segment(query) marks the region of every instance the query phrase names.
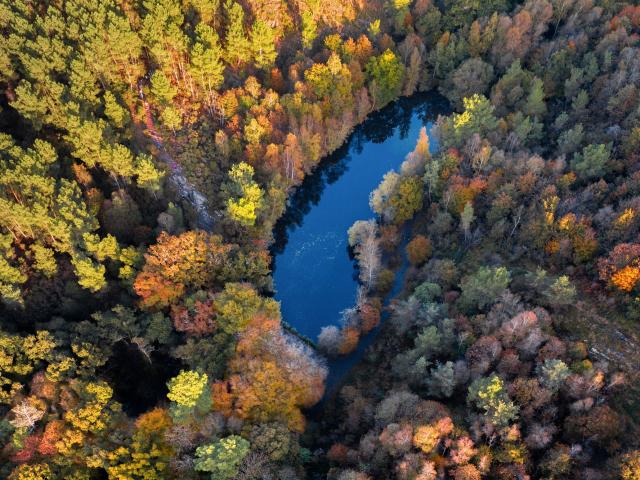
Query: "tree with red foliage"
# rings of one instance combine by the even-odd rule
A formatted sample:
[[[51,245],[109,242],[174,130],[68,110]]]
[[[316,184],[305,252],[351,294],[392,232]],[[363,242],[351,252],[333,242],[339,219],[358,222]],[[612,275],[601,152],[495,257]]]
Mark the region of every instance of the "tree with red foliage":
[[[171,316],[176,330],[182,332],[193,335],[203,335],[211,333],[215,330],[216,326],[214,319],[216,311],[211,298],[205,299],[195,299],[185,302],[189,305],[173,305],[171,311]]]

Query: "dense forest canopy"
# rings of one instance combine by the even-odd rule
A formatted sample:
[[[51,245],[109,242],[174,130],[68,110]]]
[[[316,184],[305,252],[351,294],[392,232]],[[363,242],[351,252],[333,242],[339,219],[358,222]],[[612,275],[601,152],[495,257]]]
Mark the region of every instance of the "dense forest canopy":
[[[639,479],[637,353],[633,348],[640,316],[640,5],[616,0],[103,0],[0,0],[0,444],[0,477],[13,480],[90,479],[379,479]],[[372,218],[359,221],[345,234],[358,265],[360,290],[341,327],[325,327],[315,345],[283,324],[273,293],[270,250],[275,222],[284,214],[288,196],[368,115],[402,96],[436,89],[450,101],[454,114],[440,117],[434,130],[440,150],[430,155],[430,138],[424,130],[398,170],[387,173],[370,198]],[[347,354],[389,314],[370,350],[335,394],[310,414],[325,393],[326,363],[323,357]],[[402,293],[384,308],[399,263],[409,262]]]

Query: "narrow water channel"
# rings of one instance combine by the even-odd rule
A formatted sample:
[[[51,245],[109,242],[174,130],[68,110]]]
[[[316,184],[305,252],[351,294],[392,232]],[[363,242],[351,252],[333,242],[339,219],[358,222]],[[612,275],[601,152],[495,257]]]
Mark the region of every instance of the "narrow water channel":
[[[286,212],[276,226],[275,233],[273,272],[276,293],[275,298],[280,301],[283,319],[300,333],[315,341],[323,326],[339,324],[342,311],[354,305],[358,282],[354,261],[348,255],[347,230],[356,220],[373,218],[369,205],[369,194],[379,183],[385,173],[400,166],[406,155],[414,148],[421,128],[425,125],[429,133],[438,115],[448,113],[447,100],[433,92],[401,99],[372,115],[358,127],[342,147],[323,161],[315,172],[307,178],[291,198]],[[355,353],[330,362],[329,388],[360,358],[370,339],[365,338]],[[437,142],[430,136],[432,153],[437,149]],[[401,282],[402,272],[397,272],[396,289]]]

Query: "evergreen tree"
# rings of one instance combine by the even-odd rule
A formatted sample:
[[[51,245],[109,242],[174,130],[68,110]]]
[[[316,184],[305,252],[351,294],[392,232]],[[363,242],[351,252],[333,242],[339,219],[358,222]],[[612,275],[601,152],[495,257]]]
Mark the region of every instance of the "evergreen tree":
[[[275,47],[275,35],[274,30],[267,25],[264,21],[256,20],[251,31],[251,49],[255,65],[260,68],[266,70],[270,69],[274,64],[277,55]]]
[[[244,11],[241,5],[233,0],[227,0],[225,4],[225,9],[227,17],[226,42],[226,46],[225,50],[228,63],[237,68],[238,67],[249,60],[251,51],[251,45],[245,33],[244,24]]]
[[[205,94],[208,101],[211,102],[214,91],[218,90],[222,86],[223,80],[224,66],[221,60],[222,52],[217,33],[212,28],[205,24],[201,23],[196,28],[197,39],[191,51],[191,71],[194,76],[199,87]]]

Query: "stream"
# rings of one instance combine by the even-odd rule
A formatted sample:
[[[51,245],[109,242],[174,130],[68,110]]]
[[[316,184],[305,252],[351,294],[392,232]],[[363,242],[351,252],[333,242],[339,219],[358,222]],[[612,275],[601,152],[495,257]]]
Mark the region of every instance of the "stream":
[[[414,149],[421,127],[426,126],[429,133],[438,115],[449,113],[448,101],[439,95],[432,92],[401,99],[373,114],[353,132],[342,147],[322,161],[314,173],[308,176],[289,200],[287,210],[275,227],[275,243],[272,249],[275,297],[281,304],[283,320],[301,334],[315,341],[323,326],[339,324],[342,311],[354,305],[358,285],[356,265],[348,250],[347,230],[357,220],[366,220],[374,216],[369,206],[369,193],[377,187],[385,173],[400,166],[408,153]],[[350,355],[330,360],[326,391],[331,390],[360,358],[375,336],[376,329],[361,340],[357,350]],[[400,291],[405,266],[398,271],[390,298]],[[437,144],[430,134],[431,152],[437,150]]]

